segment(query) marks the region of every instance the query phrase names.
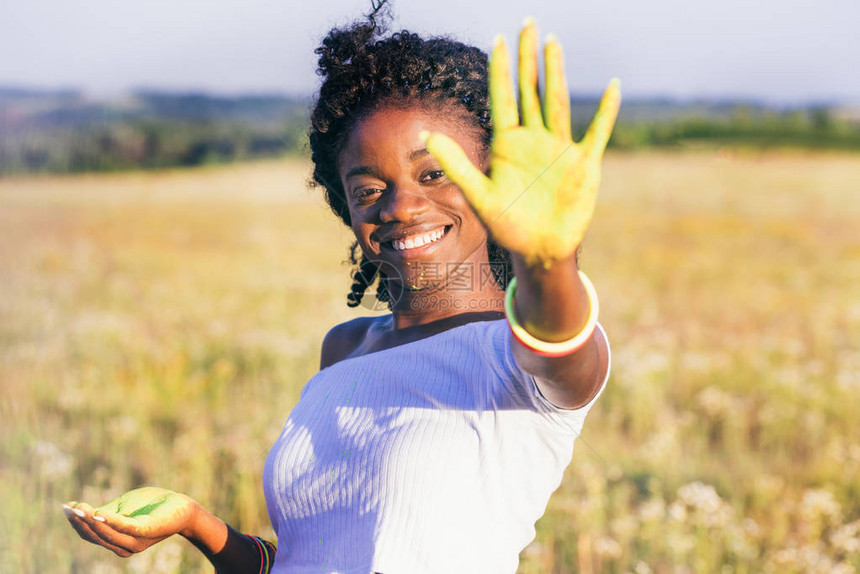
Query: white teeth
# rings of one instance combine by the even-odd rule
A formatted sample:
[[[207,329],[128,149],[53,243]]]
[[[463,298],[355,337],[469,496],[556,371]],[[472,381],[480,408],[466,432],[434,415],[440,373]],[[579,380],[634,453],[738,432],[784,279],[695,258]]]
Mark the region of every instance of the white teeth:
[[[434,242],[444,235],[444,229],[440,228],[439,230],[429,232],[419,236],[408,238],[404,240],[393,240],[392,245],[394,249],[399,251],[407,249],[417,248],[429,243]]]

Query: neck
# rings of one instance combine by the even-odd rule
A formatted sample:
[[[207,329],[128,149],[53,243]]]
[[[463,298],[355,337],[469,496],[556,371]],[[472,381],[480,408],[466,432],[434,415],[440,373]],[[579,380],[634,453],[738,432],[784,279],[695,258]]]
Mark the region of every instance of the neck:
[[[418,289],[409,289],[398,283],[390,282],[388,286],[390,296],[395,303],[393,309],[393,328],[397,330],[448,320],[455,316],[462,315],[464,320],[488,320],[504,317],[504,292],[490,275],[489,280],[477,281],[470,287],[454,279],[449,279],[440,284]]]

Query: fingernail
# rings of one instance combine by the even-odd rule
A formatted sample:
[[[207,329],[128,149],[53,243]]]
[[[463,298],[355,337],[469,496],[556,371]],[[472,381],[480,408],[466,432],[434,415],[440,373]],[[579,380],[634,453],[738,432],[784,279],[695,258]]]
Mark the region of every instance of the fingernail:
[[[545,38],[545,42],[546,44],[553,43],[558,43],[558,39],[556,35],[552,33],[548,33]]]
[[[93,519],[93,520],[101,522],[105,522],[106,521],[104,517],[100,516],[95,516],[94,514]]]
[[[78,516],[83,518],[87,515],[82,511],[78,509],[74,508],[72,508],[72,511]]]
[[[62,504],[62,508],[65,514],[69,517],[73,510],[70,506],[69,506],[65,504]]]
[[[532,16],[527,16],[523,21],[523,27],[534,26],[535,26],[535,18]]]
[[[419,137],[423,143],[426,143],[429,138],[430,134],[429,131],[423,130],[419,133]]]
[[[495,47],[499,47],[503,45],[504,43],[504,36],[501,34],[497,34],[494,38],[493,42],[493,46]]]

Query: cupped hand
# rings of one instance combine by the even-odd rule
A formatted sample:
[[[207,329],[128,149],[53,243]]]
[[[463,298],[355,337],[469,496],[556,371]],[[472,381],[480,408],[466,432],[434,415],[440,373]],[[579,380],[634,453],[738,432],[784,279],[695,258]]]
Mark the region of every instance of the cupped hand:
[[[508,54],[503,38],[497,37],[490,61],[490,100],[493,129],[489,178],[477,169],[454,141],[443,134],[429,134],[426,144],[428,151],[436,157],[448,177],[461,188],[467,200],[498,243],[507,249],[524,257],[528,264],[547,264],[571,256],[581,242],[591,220],[600,181],[601,159],[615,122],[620,104],[619,81],[613,80],[603,95],[595,117],[583,139],[579,143],[572,142],[569,94],[565,77],[561,45],[554,37],[549,37],[544,48],[545,72],[545,89],[542,103],[538,93],[537,32],[534,22],[529,18],[522,29],[519,44],[519,85],[521,122],[514,93]]]
[[[97,509],[83,502],[70,502],[63,506],[67,518],[75,530],[83,539],[111,550],[118,555],[126,557],[141,551],[174,534],[185,534],[189,530],[198,506],[194,500],[180,493],[156,487],[143,487],[128,492]]]

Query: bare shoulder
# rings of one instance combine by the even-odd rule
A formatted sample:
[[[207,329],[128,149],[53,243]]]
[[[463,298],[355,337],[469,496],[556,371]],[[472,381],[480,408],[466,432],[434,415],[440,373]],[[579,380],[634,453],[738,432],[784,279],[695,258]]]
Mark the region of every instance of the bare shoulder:
[[[354,350],[360,346],[365,339],[370,328],[377,319],[373,317],[361,317],[333,326],[325,336],[322,343],[320,363],[320,370],[332,365],[348,357]]]

